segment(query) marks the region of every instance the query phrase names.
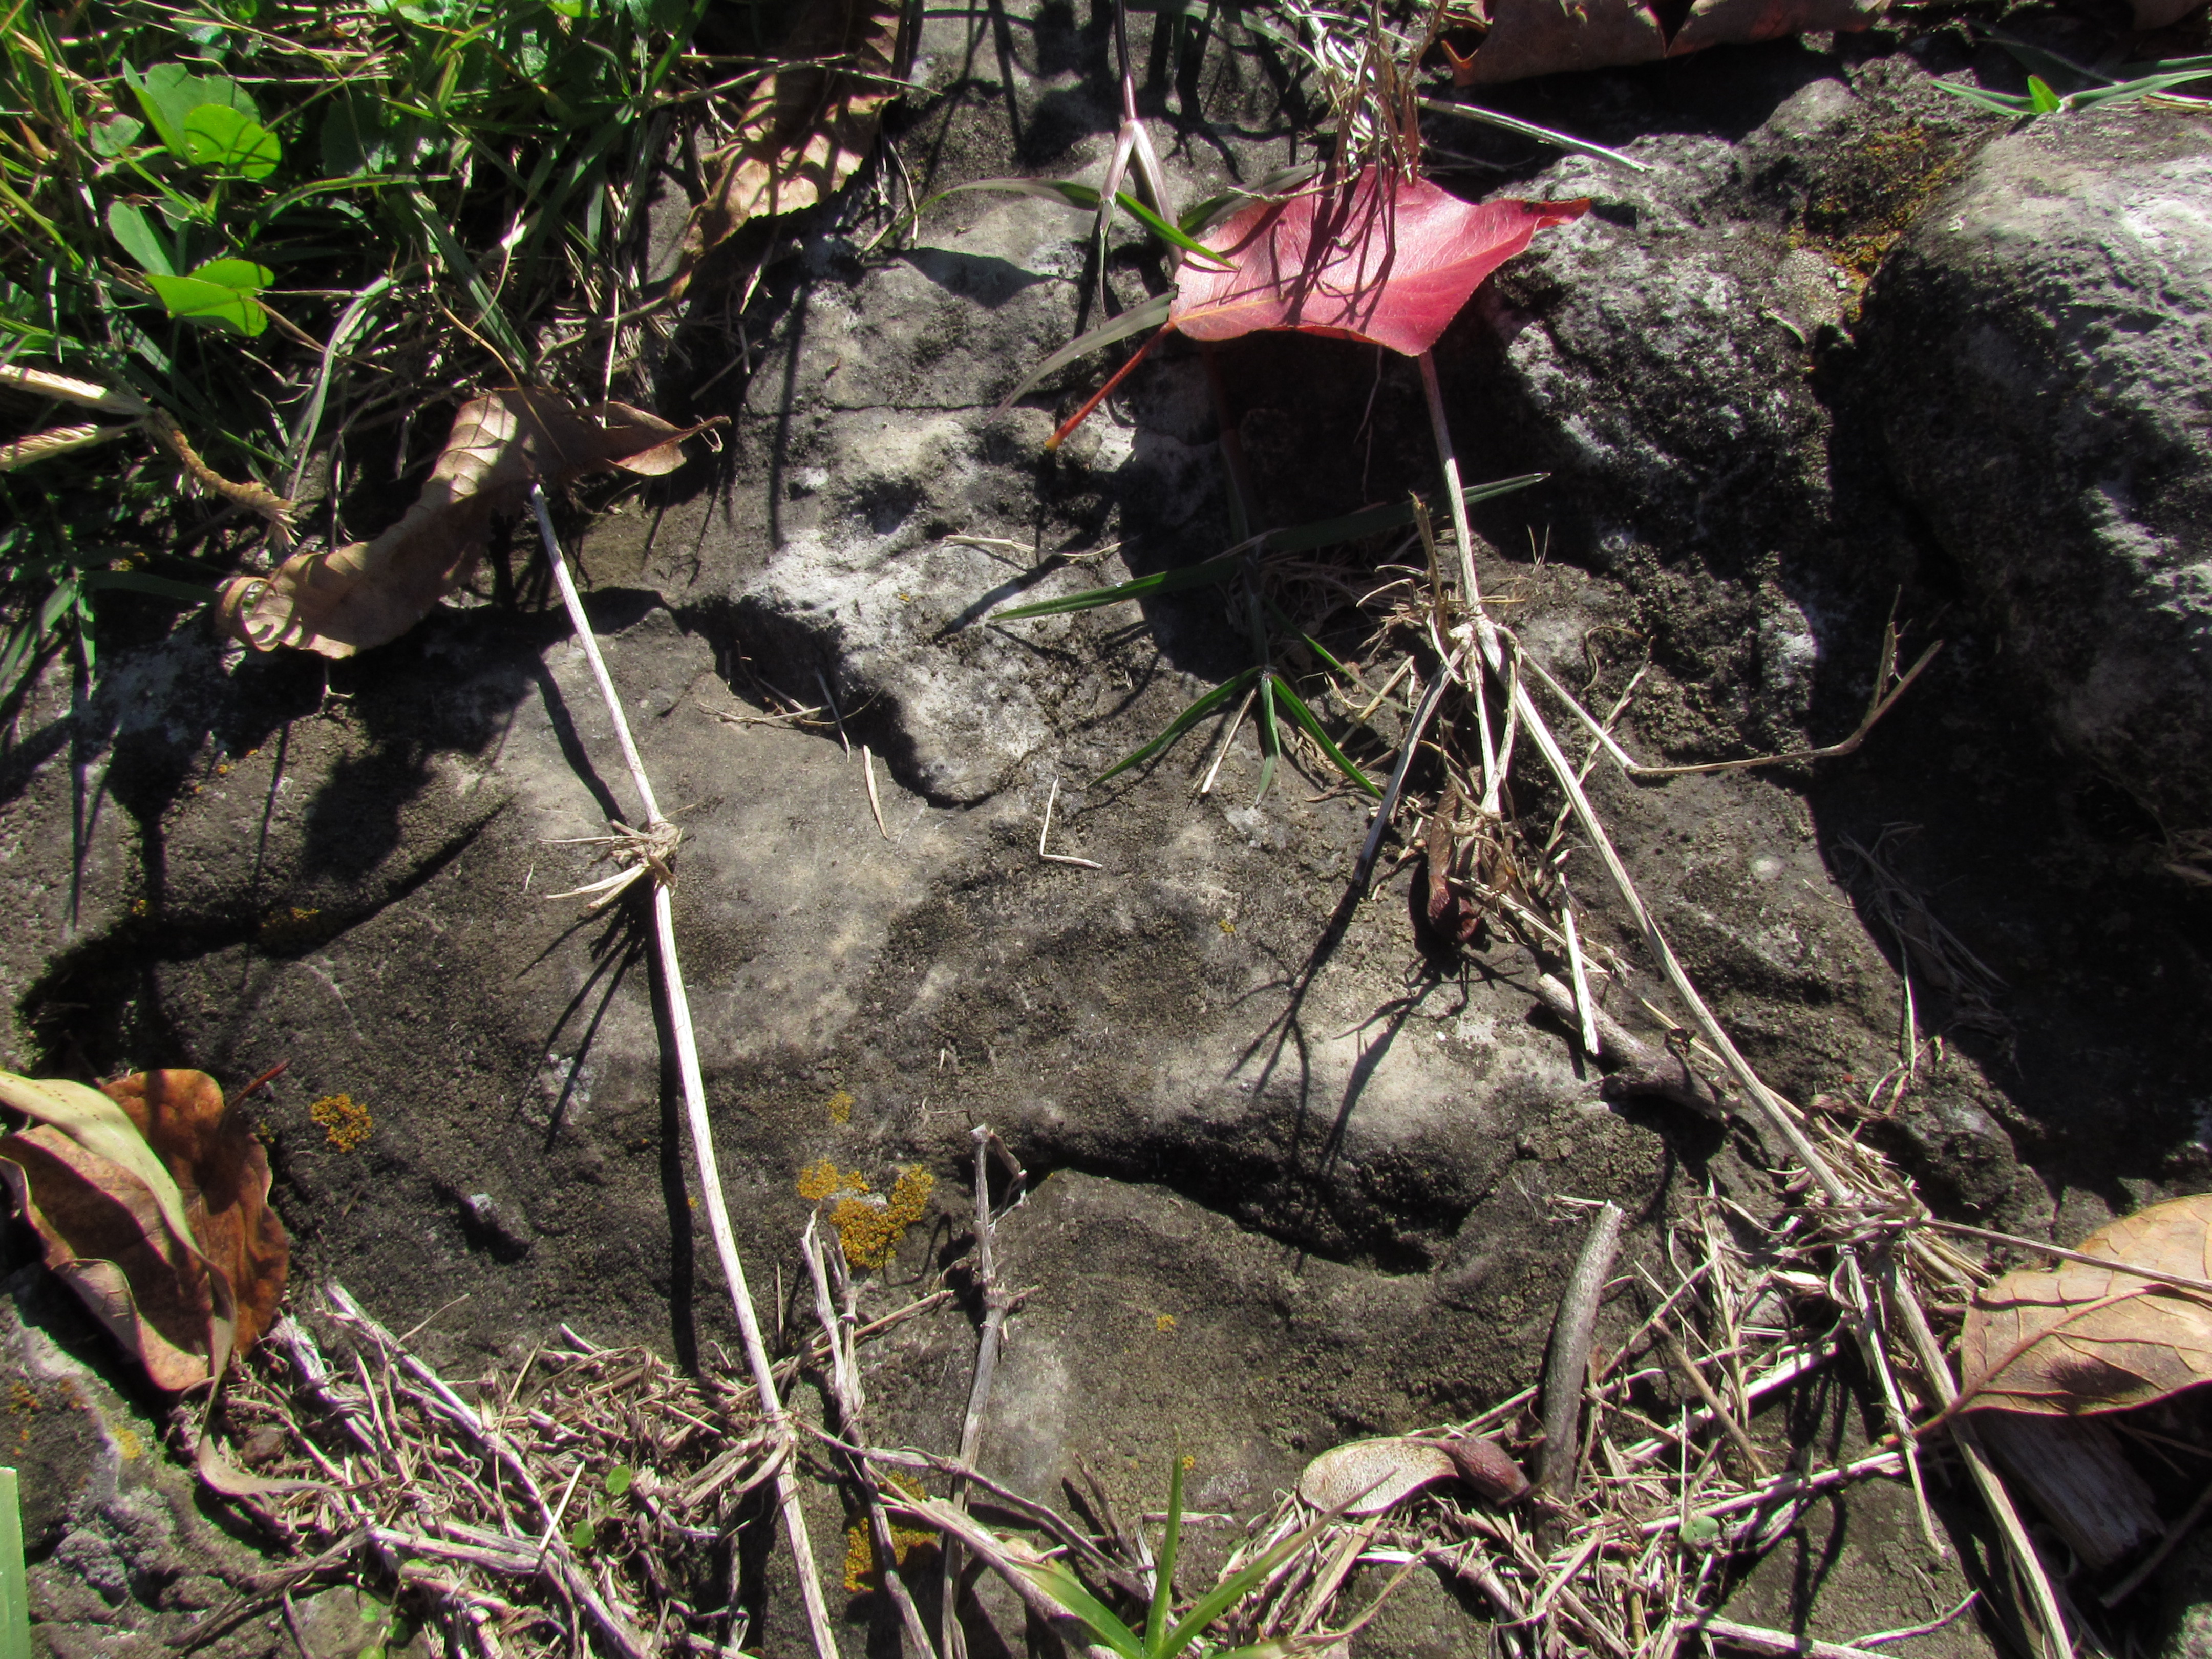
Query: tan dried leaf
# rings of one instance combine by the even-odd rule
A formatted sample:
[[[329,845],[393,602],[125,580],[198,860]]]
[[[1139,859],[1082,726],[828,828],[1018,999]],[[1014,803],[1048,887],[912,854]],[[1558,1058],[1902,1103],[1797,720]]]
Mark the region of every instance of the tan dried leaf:
[[[1299,1480],[1299,1498],[1315,1509],[1363,1516],[1387,1510],[1420,1487],[1459,1474],[1458,1464],[1439,1443],[1410,1438],[1384,1438],[1348,1443],[1325,1452],[1310,1462]]]
[[[1863,30],[1881,15],[1887,0],[1696,0],[1671,37],[1658,9],[1643,0],[1589,0],[1571,6],[1557,0],[1490,0],[1490,27],[1478,50],[1467,59],[1450,53],[1456,84],[1494,84],[1545,74],[1655,62],[1721,44],[1752,42],[1808,32]]]
[[[87,1151],[58,1129],[40,1123],[0,1139],[0,1170],[20,1212],[40,1237],[48,1267],[67,1284],[126,1352],[141,1360],[155,1387],[175,1392],[207,1382],[213,1300],[206,1270],[164,1224],[161,1206],[143,1183]]]
[[[532,483],[558,484],[586,473],[612,469],[656,477],[681,465],[680,442],[716,422],[682,429],[631,406],[611,403],[582,410],[550,392],[507,388],[471,401],[457,415],[451,436],[416,502],[398,522],[374,539],[325,553],[295,555],[268,578],[239,578],[227,587],[218,611],[227,631],[258,651],[289,646],[339,659],[386,642],[405,632],[473,572],[495,517],[519,511]]]
[[[1991,1407],[2059,1415],[2104,1412],[2145,1405],[2212,1378],[2212,1297],[2087,1263],[2064,1261],[2051,1268],[2023,1269],[2007,1273],[1978,1294],[1966,1318],[1960,1348],[1963,1409]],[[2212,1194],[2156,1205],[2100,1229],[2079,1245],[2081,1253],[2183,1277],[2212,1279]]]
[[[130,1076],[103,1086],[103,1092],[120,1105],[167,1166],[178,1186],[195,1240],[206,1261],[228,1279],[235,1301],[234,1352],[243,1355],[274,1321],[288,1276],[289,1239],[281,1220],[267,1202],[272,1179],[265,1152],[241,1110],[232,1110],[219,1084],[203,1072],[165,1069]]]
[[[2204,0],[2133,0],[2134,23],[2136,30],[2145,32],[2166,27],[2179,21],[2185,16],[2202,7]]]
[[[759,83],[738,121],[737,141],[711,158],[722,170],[688,224],[670,297],[679,297],[704,256],[755,217],[787,213],[813,205],[837,191],[868,155],[884,106],[897,95],[908,55],[902,32],[907,9],[896,0],[808,0],[779,57],[782,65]]]

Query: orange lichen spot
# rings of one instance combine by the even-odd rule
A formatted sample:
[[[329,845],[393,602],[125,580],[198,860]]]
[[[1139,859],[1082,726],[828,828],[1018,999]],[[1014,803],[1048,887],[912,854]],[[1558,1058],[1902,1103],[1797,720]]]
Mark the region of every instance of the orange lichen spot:
[[[313,942],[319,932],[317,921],[320,913],[317,908],[285,907],[273,910],[264,919],[258,930],[258,939],[262,947],[279,950]]]
[[[866,1194],[870,1188],[865,1176],[859,1171],[842,1172],[833,1159],[826,1157],[804,1169],[798,1178],[797,1188],[799,1195],[811,1202],[818,1203],[844,1190]]]
[[[906,1231],[926,1214],[935,1179],[927,1171],[915,1166],[902,1172],[888,1196],[865,1191],[839,1200],[830,1215],[848,1261],[855,1268],[873,1270],[887,1264]]]
[[[145,919],[152,915],[152,905],[149,900],[143,897],[133,902],[129,908],[129,915],[135,919]]]
[[[1176,1328],[1177,1322],[1174,1316],[1168,1314],[1161,1314],[1157,1316],[1154,1322],[1156,1331],[1163,1334],[1171,1333]]]
[[[882,1567],[878,1557],[868,1517],[863,1513],[848,1525],[844,1586],[850,1593],[865,1595],[882,1589]],[[938,1535],[933,1529],[893,1524],[890,1530],[896,1564],[902,1571],[908,1566],[909,1557],[918,1551],[933,1552],[938,1547]],[[887,1480],[914,1498],[927,1495],[919,1483],[896,1474],[888,1474]]]
[[[355,1102],[349,1094],[342,1093],[319,1098],[308,1108],[311,1120],[324,1129],[328,1147],[341,1153],[353,1152],[368,1139],[373,1131],[373,1121],[368,1109]]]
[[[849,1123],[856,1100],[849,1091],[840,1089],[827,1101],[826,1110],[830,1120],[834,1124],[842,1125]]]

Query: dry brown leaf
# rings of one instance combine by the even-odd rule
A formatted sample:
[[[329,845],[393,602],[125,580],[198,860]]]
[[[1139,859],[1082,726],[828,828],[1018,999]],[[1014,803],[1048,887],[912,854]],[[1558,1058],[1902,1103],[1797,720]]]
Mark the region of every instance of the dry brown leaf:
[[[2203,6],[2204,0],[2133,0],[2134,23],[2136,30],[2145,32],[2162,28],[2175,23]]]
[[[902,29],[907,9],[897,0],[808,0],[779,57],[784,64],[759,83],[738,121],[737,141],[710,159],[722,169],[687,226],[670,298],[680,297],[702,258],[754,217],[787,213],[813,205],[838,190],[866,158],[875,138],[882,108],[897,95],[908,55]]]
[[[58,1129],[40,1123],[0,1139],[0,1169],[20,1212],[40,1236],[48,1267],[70,1287],[123,1348],[142,1362],[156,1387],[175,1392],[207,1382],[213,1302],[206,1270],[167,1229],[155,1196],[143,1183],[89,1152]]]
[[[341,659],[389,641],[405,632],[472,573],[495,517],[520,511],[533,483],[557,484],[586,473],[613,469],[655,477],[681,465],[680,441],[720,421],[682,429],[642,410],[614,402],[582,410],[550,392],[508,388],[474,399],[459,410],[449,440],[416,501],[400,520],[373,540],[319,554],[296,554],[267,578],[239,578],[227,586],[218,611],[227,632],[258,651],[289,647]]]
[[[1300,1477],[1299,1497],[1315,1509],[1364,1516],[1386,1510],[1415,1491],[1435,1481],[1457,1476],[1459,1467],[1440,1443],[1408,1438],[1387,1438],[1347,1443],[1314,1458]]]
[[[99,1091],[64,1081],[38,1082],[0,1072],[0,1098],[33,1118],[28,1128],[0,1138],[0,1174],[42,1243],[47,1261],[162,1389],[179,1391],[204,1382],[252,1344],[273,1317],[285,1283],[289,1240],[267,1201],[270,1177],[265,1154],[239,1114],[228,1111],[219,1085],[198,1071],[167,1071],[126,1077]]]
[[[266,1155],[242,1112],[229,1109],[220,1085],[205,1073],[187,1070],[163,1070],[127,1077],[104,1086],[102,1091],[121,1105],[175,1178],[196,1242],[206,1260],[228,1279],[235,1300],[235,1352],[246,1353],[273,1322],[286,1284],[289,1237],[267,1199],[272,1181]]]
[[[1807,32],[1863,30],[1881,16],[1887,0],[1696,0],[1671,37],[1658,9],[1638,0],[1585,0],[1572,5],[1559,0],[1491,0],[1489,28],[1476,52],[1465,59],[1449,51],[1457,85],[1492,84],[1547,74],[1654,62],[1721,44],[1753,42]]]
[[[2070,1414],[2137,1407],[2212,1379],[2212,1297],[2105,1267],[2065,1261],[2049,1269],[2023,1269],[2007,1273],[1977,1295],[1961,1335],[1960,1362],[1966,1383],[1959,1407]],[[2212,1279],[2212,1194],[2161,1203],[2100,1228],[2078,1246],[2081,1253],[2179,1276]]]

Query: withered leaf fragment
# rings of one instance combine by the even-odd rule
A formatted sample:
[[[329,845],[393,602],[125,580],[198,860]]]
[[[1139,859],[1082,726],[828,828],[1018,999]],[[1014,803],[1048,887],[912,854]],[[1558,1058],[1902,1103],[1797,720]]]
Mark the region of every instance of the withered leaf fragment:
[[[738,120],[737,140],[711,159],[722,169],[688,223],[671,298],[681,295],[702,258],[754,217],[787,213],[816,204],[839,189],[866,157],[877,135],[882,109],[898,94],[910,52],[902,29],[907,9],[898,0],[807,0],[778,57],[780,66],[758,84]]]
[[[1490,27],[1477,51],[1465,58],[1446,48],[1457,85],[1494,84],[1547,74],[1656,62],[1722,44],[1753,42],[1808,32],[1863,30],[1881,16],[1887,0],[1696,0],[1671,34],[1662,9],[1636,0],[1585,0],[1570,6],[1556,0],[1490,0]]]
[[[283,1223],[268,1201],[272,1178],[266,1154],[243,1111],[230,1109],[216,1080],[198,1071],[170,1069],[133,1074],[103,1086],[103,1091],[119,1104],[165,1164],[180,1191],[186,1218],[203,1256],[229,1281],[235,1304],[235,1350],[246,1352],[273,1322],[288,1276],[289,1241]]]
[[[244,1125],[226,1111],[220,1087],[198,1072],[162,1072],[125,1079],[104,1092],[65,1081],[35,1081],[0,1072],[0,1100],[34,1118],[31,1127],[0,1139],[0,1175],[43,1244],[47,1262],[161,1388],[176,1392],[204,1382],[265,1329],[283,1290],[289,1242],[266,1200],[270,1179],[264,1153]]]
[[[557,485],[591,472],[616,469],[647,476],[665,475],[682,464],[681,441],[719,421],[682,429],[644,411],[616,402],[581,410],[551,392],[510,387],[475,399],[459,410],[451,435],[415,504],[400,520],[373,540],[323,553],[295,555],[267,578],[240,577],[227,586],[219,611],[227,631],[258,651],[289,646],[339,659],[388,641],[405,632],[473,573],[495,518],[520,511],[532,483]]]
[[[1529,1484],[1512,1460],[1492,1441],[1461,1438],[1442,1441],[1410,1437],[1390,1437],[1347,1443],[1322,1454],[1310,1462],[1299,1480],[1299,1497],[1312,1508],[1357,1516],[1380,1514],[1419,1490],[1437,1480],[1456,1478],[1468,1481],[1486,1502],[1508,1503],[1526,1492]]]
[[[1977,1294],[1960,1338],[1961,1409],[1995,1408],[2052,1414],[2097,1413],[2145,1405],[2212,1379],[2212,1297],[2088,1263],[2062,1261],[2051,1267],[2015,1269]],[[2199,1194],[2156,1205],[2100,1228],[2077,1247],[2084,1254],[2185,1277],[2212,1279],[2212,1194]]]

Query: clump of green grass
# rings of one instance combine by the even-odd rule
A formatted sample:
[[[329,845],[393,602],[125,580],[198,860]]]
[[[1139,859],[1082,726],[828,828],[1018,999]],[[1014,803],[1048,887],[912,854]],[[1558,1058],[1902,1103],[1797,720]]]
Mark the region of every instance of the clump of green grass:
[[[1405,503],[1371,507],[1334,520],[1249,536],[1237,549],[1212,559],[1098,589],[998,610],[992,620],[1003,622],[1069,613],[1210,587],[1231,588],[1229,611],[1241,623],[1254,654],[1251,665],[1191,702],[1158,735],[1100,775],[1099,784],[1164,753],[1195,725],[1241,697],[1256,705],[1262,764],[1255,803],[1268,792],[1281,750],[1279,716],[1293,720],[1349,782],[1373,798],[1382,793],[1328,732],[1278,664],[1286,650],[1299,649],[1334,680],[1366,697],[1369,692],[1350,669],[1288,616],[1268,592],[1267,577],[1281,568],[1279,558],[1360,541],[1413,524],[1426,510],[1423,503],[1413,499]],[[1471,505],[1540,483],[1547,474],[1528,474],[1463,488],[1463,499]]]
[[[644,182],[708,82],[732,69],[689,50],[708,0],[372,0],[328,7],[281,0],[90,0],[58,11],[0,0],[0,362],[34,364],[132,394],[166,416],[210,476],[293,497],[331,434],[398,423],[473,382],[568,384],[604,396],[642,294],[635,245]],[[182,453],[135,429],[114,442],[0,471],[1,698],[47,648],[90,619],[92,597],[106,585],[197,598],[236,561],[242,538],[228,532],[179,546],[174,507]],[[74,417],[18,396],[0,405],[0,441]]]

